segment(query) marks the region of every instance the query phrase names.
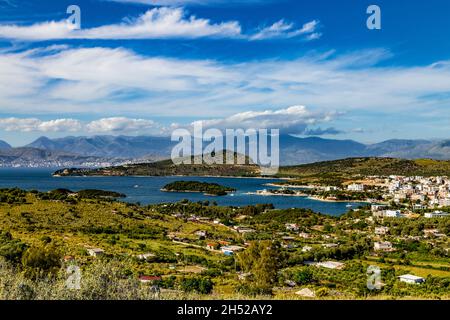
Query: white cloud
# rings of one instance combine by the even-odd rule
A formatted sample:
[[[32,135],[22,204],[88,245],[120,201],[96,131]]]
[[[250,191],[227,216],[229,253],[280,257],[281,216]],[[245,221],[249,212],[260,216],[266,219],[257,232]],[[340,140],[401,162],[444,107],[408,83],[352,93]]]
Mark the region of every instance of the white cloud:
[[[78,120],[70,119],[58,119],[54,120],[44,121],[34,118],[16,118],[12,117],[10,118],[6,118],[0,119],[0,129],[7,131],[30,132],[62,132],[71,132],[71,131],[75,132],[81,130],[81,124]]]
[[[284,61],[255,61],[243,63],[225,63],[209,60],[188,60],[158,57],[146,57],[121,48],[63,48],[57,48],[8,53],[0,52],[0,111],[5,114],[64,114],[70,117],[74,114],[97,114],[101,117],[107,117],[111,114],[146,118],[156,116],[190,117],[208,119],[223,118],[249,110],[258,112],[282,106],[302,104],[308,106],[311,111],[323,113],[330,112],[373,112],[389,114],[445,114],[450,106],[450,63],[444,61],[426,66],[382,67],[377,64],[392,54],[383,50],[371,50],[342,55],[331,53],[307,55],[294,60]]]
[[[308,40],[312,40],[320,38],[320,33],[315,32],[319,24],[319,21],[314,20],[305,24],[299,29],[295,29],[294,24],[292,23],[288,23],[282,19],[272,25],[268,27],[262,28],[259,32],[255,34],[250,37],[251,40],[261,40],[277,38],[291,38],[303,35],[307,35],[306,38]]]
[[[295,29],[293,23],[288,23],[283,20],[278,21],[269,27],[263,28],[255,32],[243,33],[239,21],[214,22],[209,19],[201,18],[189,14],[181,7],[158,7],[149,10],[136,18],[127,18],[121,23],[89,28],[75,29],[73,25],[66,20],[43,22],[30,25],[0,25],[0,38],[12,40],[33,41],[41,41],[65,39],[104,39],[108,40],[131,39],[167,39],[174,38],[178,39],[217,38],[223,38],[247,40],[264,40],[276,38],[291,38],[299,36],[305,36],[306,41],[320,38],[320,33],[315,32],[318,26],[318,21],[314,20],[305,24],[299,29]]]
[[[293,106],[283,109],[259,111],[250,111],[238,113],[222,119],[202,120],[192,123],[193,126],[196,123],[201,123],[204,128],[233,129],[237,128],[248,129],[278,129],[290,133],[302,133],[309,125],[313,125],[318,123],[325,122],[332,120],[337,115],[334,113],[325,113],[313,112],[309,110],[304,106]]]
[[[139,119],[123,117],[111,117],[85,122],[73,119],[58,119],[45,121],[35,118],[0,118],[0,129],[9,132],[58,132],[62,133],[77,132],[96,134],[139,134],[170,135],[173,130],[179,128],[191,128],[195,124],[201,123],[204,129],[211,128],[215,128],[220,130],[231,129],[279,129],[285,133],[301,134],[307,132],[308,127],[318,124],[330,121],[339,115],[332,113],[327,113],[313,112],[302,106],[294,106],[283,109],[258,111],[250,111],[238,113],[224,118],[205,120],[199,120],[190,124],[174,124],[168,127],[149,119]],[[317,128],[315,132],[329,133],[338,132],[334,129],[330,128],[325,131]]]
[[[151,120],[139,119],[131,119],[123,117],[112,117],[110,118],[105,118],[97,120],[91,122],[86,125],[86,131],[93,133],[104,133],[143,132],[148,132],[160,126]]]
[[[143,119],[137,119],[122,117],[118,117],[104,118],[88,122],[83,122],[79,120],[71,119],[57,119],[45,121],[35,118],[20,118],[13,117],[9,118],[0,118],[0,129],[9,132],[44,132],[48,133],[53,132],[78,132],[101,133],[161,133],[163,129],[162,126],[151,120]]]
[[[45,22],[35,24],[27,26],[13,25],[0,25],[0,38],[9,39],[31,41],[66,39],[145,39],[178,38],[227,37],[235,38],[241,36],[241,28],[239,23],[234,21],[214,23],[208,19],[198,18],[192,15],[187,15],[183,8],[174,8],[163,7],[159,8],[154,8],[134,19],[128,19],[121,23],[91,28],[81,29],[74,29],[73,25],[66,20]]]

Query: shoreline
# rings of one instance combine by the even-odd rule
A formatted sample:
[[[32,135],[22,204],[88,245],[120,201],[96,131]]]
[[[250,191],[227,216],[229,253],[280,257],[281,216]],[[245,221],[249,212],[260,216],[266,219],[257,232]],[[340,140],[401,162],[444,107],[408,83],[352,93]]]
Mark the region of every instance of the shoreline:
[[[368,203],[366,204],[372,203],[372,202],[365,200],[336,200],[324,199],[319,197],[313,196],[309,196],[311,195],[301,193],[295,194],[279,194],[267,192],[266,193],[250,192],[244,193],[248,195],[269,196],[274,196],[295,197],[303,197],[311,200],[323,202],[338,203]]]
[[[343,203],[365,203],[369,204],[373,202],[371,202],[367,200],[336,200],[324,199],[319,197],[313,196],[309,196],[306,198],[313,200],[324,202],[328,202]]]

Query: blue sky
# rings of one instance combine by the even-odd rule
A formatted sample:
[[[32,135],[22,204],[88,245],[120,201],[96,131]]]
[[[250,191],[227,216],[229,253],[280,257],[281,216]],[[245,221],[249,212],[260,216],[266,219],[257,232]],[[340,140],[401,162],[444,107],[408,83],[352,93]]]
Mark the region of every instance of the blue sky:
[[[195,121],[204,120],[204,127],[231,128],[279,128],[284,132],[305,136],[314,134],[336,139],[352,139],[369,143],[393,138],[430,139],[449,138],[450,104],[450,2],[438,0],[418,1],[376,1],[354,0],[339,1],[211,0],[70,0],[36,1],[0,0],[0,138],[14,145],[23,145],[42,135],[57,137],[69,135],[120,134],[135,135],[139,134],[168,135],[174,128],[188,126]],[[366,8],[375,3],[381,8],[382,30],[368,30]],[[66,20],[69,16],[65,10],[74,3],[81,8],[81,30],[73,30]]]

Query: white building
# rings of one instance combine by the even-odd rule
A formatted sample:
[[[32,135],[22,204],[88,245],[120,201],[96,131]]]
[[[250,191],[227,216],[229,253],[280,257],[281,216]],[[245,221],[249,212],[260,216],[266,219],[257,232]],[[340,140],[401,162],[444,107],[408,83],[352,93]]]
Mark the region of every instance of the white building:
[[[387,206],[386,205],[376,204],[372,204],[371,207],[371,211],[374,212],[380,211],[386,209]]]
[[[384,213],[384,217],[401,217],[401,211],[399,210],[386,210]]]
[[[374,250],[377,251],[391,251],[393,250],[393,246],[391,242],[390,242],[384,241],[386,242],[375,242],[374,245]]]
[[[316,264],[316,266],[322,267],[330,269],[342,269],[345,265],[344,263],[332,261],[328,261],[324,262],[320,262]]]
[[[299,230],[299,226],[297,224],[287,223],[286,222],[285,228],[286,226],[286,230],[291,231],[297,231]]]
[[[439,211],[434,211],[436,212],[429,213],[425,213],[425,218],[437,218],[450,217],[450,214],[448,213],[443,212]]]
[[[364,185],[360,184],[350,184],[349,186],[348,184],[347,190],[350,191],[360,192],[364,191]]]
[[[415,276],[410,274],[406,274],[406,275],[399,276],[399,280],[402,282],[403,282],[411,284],[420,284],[426,281],[425,280],[425,279],[421,277]]]
[[[389,232],[389,228],[384,226],[380,227],[376,227],[375,230],[375,234],[378,235],[385,235]]]

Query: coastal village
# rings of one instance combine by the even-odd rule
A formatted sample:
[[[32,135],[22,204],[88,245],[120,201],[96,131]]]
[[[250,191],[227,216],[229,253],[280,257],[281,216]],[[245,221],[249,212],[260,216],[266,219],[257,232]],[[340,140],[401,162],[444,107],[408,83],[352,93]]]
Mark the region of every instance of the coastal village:
[[[31,224],[34,229],[33,237],[51,237],[54,243],[66,236],[45,227],[53,214],[61,231],[76,222],[79,234],[71,232],[77,245],[67,247],[63,261],[65,265],[73,263],[92,264],[117,258],[126,270],[132,270],[133,277],[159,294],[195,292],[226,298],[238,293],[250,296],[265,295],[291,299],[375,297],[382,296],[445,297],[450,292],[450,217],[448,204],[450,180],[446,177],[431,177],[372,176],[350,180],[341,186],[316,185],[301,186],[293,180],[279,182],[276,195],[291,192],[313,197],[318,201],[347,201],[355,204],[347,206],[348,212],[340,217],[321,214],[302,208],[277,209],[265,198],[267,204],[242,207],[222,207],[209,201],[166,203],[144,206],[117,201],[107,202],[101,192],[74,192],[62,189],[44,193],[28,193],[17,190],[2,190],[1,225],[11,226],[12,217],[22,222],[11,227],[16,237],[24,237]],[[376,289],[368,289],[367,281],[370,268],[378,268],[381,279]],[[206,189],[224,187],[213,184],[209,185],[191,182],[191,186],[201,186]],[[119,222],[122,226],[120,231],[111,228]],[[79,196],[92,197],[84,199]]]

